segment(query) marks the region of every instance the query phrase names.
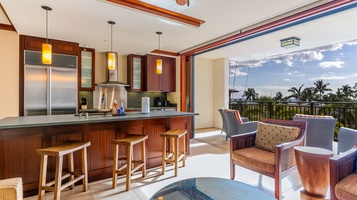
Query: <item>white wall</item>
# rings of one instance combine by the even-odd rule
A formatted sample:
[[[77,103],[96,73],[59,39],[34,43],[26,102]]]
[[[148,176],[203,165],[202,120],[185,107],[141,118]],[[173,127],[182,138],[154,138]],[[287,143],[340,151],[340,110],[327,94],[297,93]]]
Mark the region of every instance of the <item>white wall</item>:
[[[200,114],[197,116],[195,116],[195,129],[211,127],[213,126],[213,111],[212,109],[213,105],[214,93],[213,89],[214,85],[213,77],[214,79],[213,70],[213,61],[205,59],[195,58],[195,66],[194,70],[195,76],[194,82],[195,88],[195,112]]]
[[[228,59],[222,59],[212,60],[196,58],[195,59],[195,112],[200,114],[195,117],[195,129],[204,128],[209,128],[213,127],[220,128],[222,127],[222,122],[221,117],[217,109],[221,107],[228,107]]]
[[[220,115],[217,109],[222,107],[227,108],[228,108],[229,101],[228,96],[229,96],[228,92],[229,88],[228,82],[229,78],[228,69],[229,71],[229,60],[224,58],[222,59],[218,59],[213,61],[213,69],[214,79],[213,77],[214,85],[213,90],[214,94],[213,101],[213,127],[220,128],[222,127],[222,120]]]
[[[12,31],[0,30],[0,119],[7,117],[14,116],[18,116],[19,112],[19,59],[19,36],[16,32]]]

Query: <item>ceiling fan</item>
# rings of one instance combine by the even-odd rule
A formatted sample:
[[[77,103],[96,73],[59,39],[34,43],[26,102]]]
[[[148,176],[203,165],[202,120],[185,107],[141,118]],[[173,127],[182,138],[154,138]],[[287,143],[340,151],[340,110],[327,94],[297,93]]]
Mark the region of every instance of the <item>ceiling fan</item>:
[[[185,5],[186,3],[188,7],[189,5],[189,0],[176,0],[176,3],[181,6]]]

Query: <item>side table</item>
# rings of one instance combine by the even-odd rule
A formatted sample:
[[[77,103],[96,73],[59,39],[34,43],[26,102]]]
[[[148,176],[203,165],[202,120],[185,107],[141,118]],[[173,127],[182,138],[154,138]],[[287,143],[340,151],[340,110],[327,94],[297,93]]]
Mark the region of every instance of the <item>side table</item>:
[[[301,180],[304,190],[300,193],[301,199],[310,199],[308,200],[317,199],[324,199],[330,183],[329,170],[329,158],[333,157],[333,152],[329,150],[315,147],[298,146],[294,148],[297,167]]]

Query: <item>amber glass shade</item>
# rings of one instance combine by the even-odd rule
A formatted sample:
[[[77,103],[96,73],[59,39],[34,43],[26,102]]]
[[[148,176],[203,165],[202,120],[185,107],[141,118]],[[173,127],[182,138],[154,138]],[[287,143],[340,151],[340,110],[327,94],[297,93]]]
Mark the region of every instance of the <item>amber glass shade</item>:
[[[162,74],[162,60],[161,59],[157,59],[156,62],[156,74]]]
[[[108,69],[110,70],[114,70],[115,68],[115,61],[116,63],[115,53],[111,52],[109,52],[108,55],[108,63],[107,61],[108,65]]]
[[[43,43],[42,46],[42,63],[45,64],[51,64],[52,62],[52,47],[51,45],[47,43]]]

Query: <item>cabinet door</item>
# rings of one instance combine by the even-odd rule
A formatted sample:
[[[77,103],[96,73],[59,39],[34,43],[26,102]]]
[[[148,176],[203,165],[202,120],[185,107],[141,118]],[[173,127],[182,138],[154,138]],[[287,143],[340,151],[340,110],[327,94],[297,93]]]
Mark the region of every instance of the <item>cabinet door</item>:
[[[163,71],[161,79],[161,90],[164,92],[175,92],[176,90],[176,60],[175,58],[163,57],[162,56],[163,64]]]
[[[152,91],[171,92],[175,92],[176,90],[176,59],[174,58],[160,56],[152,55],[147,55],[146,58],[146,87],[147,91]],[[158,59],[162,59],[162,74],[156,74],[156,60]]]
[[[156,60],[160,58],[160,56],[152,55],[147,55],[146,58],[146,87],[147,91],[161,91],[161,75],[157,74],[156,73]]]
[[[130,91],[140,92],[144,91],[144,72],[143,68],[144,64],[144,60],[143,56],[137,55],[129,55],[128,58],[128,68],[127,73],[128,71],[128,76],[127,76],[129,81],[128,81],[130,85]]]
[[[78,75],[80,76],[78,77],[79,83],[79,90],[94,90],[95,70],[95,65],[94,67],[95,61],[95,51],[94,49],[84,48],[81,47],[80,49]]]

